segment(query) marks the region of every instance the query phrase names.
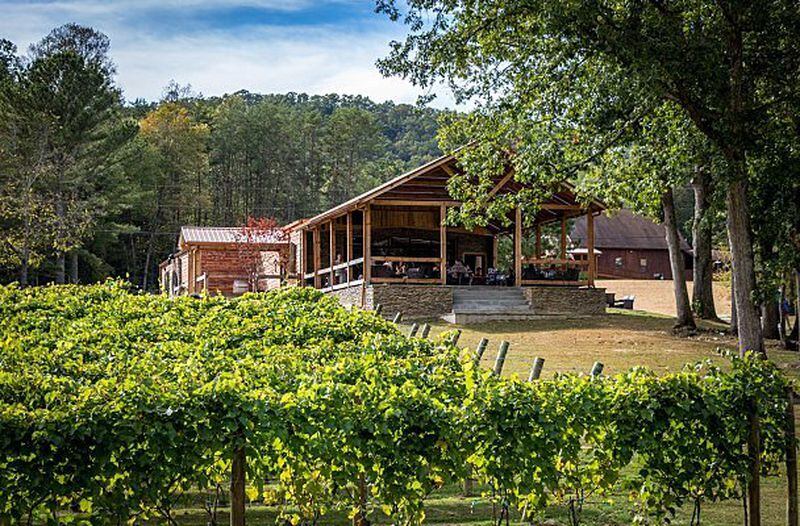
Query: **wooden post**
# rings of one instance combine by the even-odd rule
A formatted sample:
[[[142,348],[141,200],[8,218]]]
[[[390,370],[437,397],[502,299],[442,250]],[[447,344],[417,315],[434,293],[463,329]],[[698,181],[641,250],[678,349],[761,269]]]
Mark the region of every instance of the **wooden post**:
[[[587,247],[588,269],[588,284],[593,287],[595,283],[596,273],[596,260],[594,252],[595,235],[594,228],[594,219],[593,212],[589,208],[587,215]]]
[[[508,350],[510,344],[506,341],[502,341],[494,364],[493,373],[498,376],[500,375],[504,366],[505,361]]]
[[[425,323],[422,327],[421,338],[423,339],[427,339],[429,335],[431,328],[431,326],[427,323]]]
[[[599,362],[595,362],[592,368],[590,373],[591,377],[598,377],[602,372],[604,367],[603,363]]]
[[[440,280],[442,285],[446,285],[447,281],[447,275],[446,271],[447,261],[447,230],[445,222],[447,212],[447,208],[443,203],[440,207]]]
[[[785,447],[787,482],[787,518],[786,522],[787,526],[798,526],[798,481],[797,446],[794,404],[794,390],[790,385],[787,390],[786,425],[786,443]]]
[[[567,259],[567,221],[565,216],[562,216],[561,221],[560,244],[560,257],[563,261]],[[568,268],[566,264],[562,267],[566,270]]]
[[[474,361],[477,365],[481,360],[483,355],[488,345],[489,340],[483,336],[478,344],[474,357]]]
[[[374,312],[378,315],[380,315],[381,314],[383,309],[383,305],[381,304],[377,304],[374,309]]]
[[[318,272],[320,268],[321,256],[321,238],[319,226],[316,226],[313,231],[313,238],[314,248],[313,259],[314,281],[314,287],[318,289],[320,286],[320,281],[319,277]]]
[[[457,329],[454,333],[451,339],[451,345],[456,346],[460,338],[461,334],[461,330]]]
[[[346,272],[346,277],[348,285],[352,281],[350,261],[352,261],[353,257],[352,250],[352,243],[353,233],[351,211],[346,214],[346,259],[347,263]]]
[[[514,257],[514,279],[516,287],[520,287],[522,279],[522,215],[521,210],[518,206],[515,211],[515,216],[514,251],[513,250]]]
[[[530,382],[534,381],[539,379],[543,368],[544,363],[544,359],[540,357],[536,357],[533,364],[528,380]]]
[[[335,283],[335,275],[334,268],[336,243],[335,242],[335,220],[331,220],[329,223],[329,270],[330,268],[329,277],[329,285],[332,289]]]
[[[366,285],[370,284],[371,278],[371,268],[372,264],[371,259],[371,218],[370,207],[368,204],[363,211],[363,230],[362,234],[363,240],[363,268],[364,284]]]
[[[415,337],[419,329],[419,327],[418,323],[414,322],[411,327],[410,334],[409,332],[409,337]]]
[[[306,286],[306,282],[305,275],[307,272],[307,264],[308,246],[306,232],[305,230],[301,230],[300,249],[300,257],[301,267],[299,270],[300,286]]]
[[[393,323],[398,324],[401,322],[402,318],[402,312],[397,312],[393,319]]]
[[[244,446],[240,446],[234,452],[231,467],[230,496],[230,526],[245,526],[245,486],[246,482],[245,471],[245,464],[246,460]]]
[[[749,411],[747,416],[749,425],[747,449],[749,460],[750,479],[748,484],[747,493],[748,521],[748,526],[761,526],[760,499],[760,436],[759,423],[756,404],[754,400],[750,403]]]

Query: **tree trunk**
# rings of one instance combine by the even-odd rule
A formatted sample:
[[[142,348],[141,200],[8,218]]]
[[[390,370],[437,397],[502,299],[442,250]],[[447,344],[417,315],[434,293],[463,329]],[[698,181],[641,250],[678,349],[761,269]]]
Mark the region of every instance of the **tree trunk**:
[[[70,282],[76,285],[79,281],[79,263],[78,250],[74,248],[70,253]]]
[[[738,334],[738,322],[736,312],[737,312],[735,298],[735,281],[733,277],[732,262],[731,264],[731,276],[730,291],[731,303],[730,330],[733,335]]]
[[[763,338],[768,339],[780,339],[779,324],[779,307],[774,298],[767,297],[761,307],[762,313],[762,330]]]
[[[674,198],[672,188],[668,188],[662,196],[662,207],[664,215],[664,225],[666,233],[666,241],[668,245],[676,306],[676,328],[684,328],[695,329],[695,325],[690,306],[685,276],[685,268],[683,254],[681,250],[676,218],[675,213]]]
[[[735,295],[739,349],[741,354],[750,351],[764,354],[764,350],[758,308],[752,297],[756,287],[753,251],[750,224],[747,186],[743,166],[741,170],[742,176],[729,184],[727,198],[727,227],[732,259],[732,273],[735,284]]]
[[[702,319],[717,319],[713,293],[712,240],[712,229],[707,216],[710,204],[709,196],[708,179],[702,169],[697,172],[692,184],[694,193],[693,238],[693,285],[692,304],[695,314]]]
[[[26,246],[25,248],[22,249],[22,253],[20,257],[21,261],[19,272],[19,282],[20,286],[25,287],[28,285],[29,263],[29,252]]]
[[[245,469],[245,464],[246,460],[244,447],[239,447],[234,451],[231,468],[230,497],[230,526],[245,526],[245,486],[246,482]]]
[[[65,252],[58,250],[56,257],[56,263],[55,284],[64,284],[66,281]]]

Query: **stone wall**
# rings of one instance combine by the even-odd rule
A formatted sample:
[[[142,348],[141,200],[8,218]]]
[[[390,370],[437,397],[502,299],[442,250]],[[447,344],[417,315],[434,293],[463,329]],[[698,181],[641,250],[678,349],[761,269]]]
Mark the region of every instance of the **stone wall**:
[[[534,286],[522,288],[534,314],[549,315],[597,315],[606,313],[605,288],[591,288]]]
[[[326,293],[338,299],[341,304],[349,307],[362,305],[363,285],[355,285],[350,287],[339,289]]]
[[[453,295],[452,288],[432,285],[375,284],[367,288],[365,308],[372,309],[376,305],[381,304],[385,316],[389,317],[393,316],[398,312],[402,312],[405,319],[435,318],[451,312],[453,307]]]

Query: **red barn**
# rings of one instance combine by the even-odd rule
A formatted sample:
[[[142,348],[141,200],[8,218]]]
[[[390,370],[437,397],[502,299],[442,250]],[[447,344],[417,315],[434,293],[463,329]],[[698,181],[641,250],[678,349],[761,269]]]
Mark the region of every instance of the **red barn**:
[[[183,226],[180,232],[177,251],[159,265],[161,290],[171,296],[205,292],[234,296],[250,291],[276,288],[289,274],[292,260],[291,247],[288,236],[282,228],[265,231],[249,232],[245,227],[205,227]]]
[[[666,243],[664,226],[638,214],[623,209],[610,215],[603,214],[594,219],[596,255],[597,261],[597,273],[599,278],[640,279],[672,279],[668,248]],[[575,251],[575,258],[585,256],[586,238],[586,219],[580,216],[574,222],[570,236],[573,246],[583,249]],[[687,279],[691,279],[692,259],[691,248],[681,236],[681,247]]]

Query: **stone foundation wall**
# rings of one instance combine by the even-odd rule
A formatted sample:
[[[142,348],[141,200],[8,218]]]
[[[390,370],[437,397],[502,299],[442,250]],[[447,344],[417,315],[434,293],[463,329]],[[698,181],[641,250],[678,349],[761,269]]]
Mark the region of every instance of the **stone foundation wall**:
[[[341,304],[349,307],[356,306],[361,307],[362,303],[363,285],[355,285],[353,286],[328,292],[327,294],[337,298]]]
[[[586,288],[534,286],[523,288],[526,298],[529,302],[532,310],[535,314],[548,315],[597,315],[606,313],[605,288]]]
[[[421,285],[376,284],[368,287],[366,292],[366,309],[372,309],[376,305],[381,304],[384,316],[392,317],[398,312],[403,312],[403,319],[417,319],[438,317],[451,312],[453,307],[453,293],[451,288],[439,286]]]

